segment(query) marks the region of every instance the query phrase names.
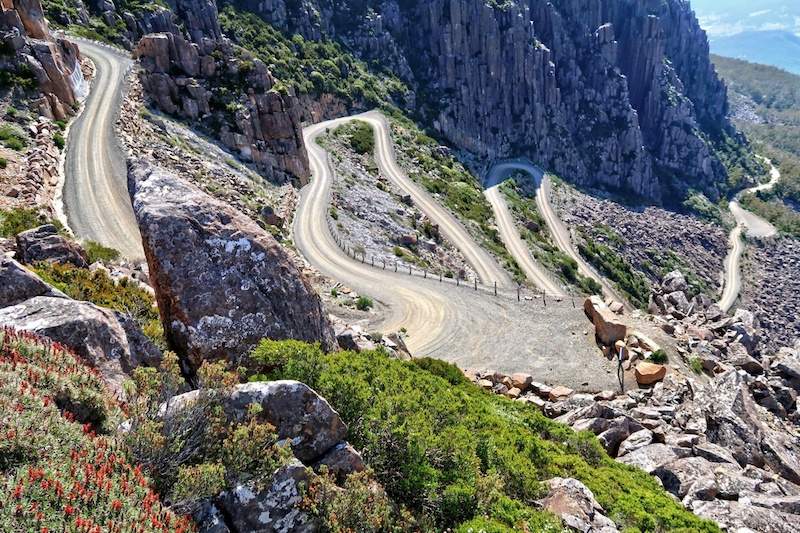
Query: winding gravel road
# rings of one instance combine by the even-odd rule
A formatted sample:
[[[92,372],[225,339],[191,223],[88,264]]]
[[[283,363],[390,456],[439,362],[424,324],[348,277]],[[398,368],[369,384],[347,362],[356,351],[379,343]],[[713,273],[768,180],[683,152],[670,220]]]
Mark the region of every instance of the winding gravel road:
[[[518,302],[513,293],[498,296],[463,285],[459,289],[453,285],[380,270],[347,258],[334,242],[326,223],[332,172],[326,163],[326,155],[313,138],[347,119],[314,125],[304,131],[314,179],[303,190],[293,226],[294,241],[307,259],[324,274],[379,302],[381,313],[369,313],[373,330],[388,332],[408,328],[407,344],[416,356],[434,356],[467,367],[491,369],[507,373],[522,371],[535,375],[538,380],[585,390],[612,389],[617,386],[613,365],[597,353],[582,308],[569,300],[558,302],[527,299]],[[126,187],[125,157],[116,142],[113,130],[114,114],[119,105],[124,73],[132,61],[118,52],[80,40],[81,51],[95,62],[97,70],[90,97],[80,118],[73,123],[66,156],[63,196],[69,224],[77,234],[116,248],[129,258],[142,258],[140,235],[134,219]],[[431,203],[422,190],[407,181],[394,162],[385,119],[372,113],[360,117],[376,126],[380,168],[430,216],[471,263],[482,280],[498,279],[506,287],[512,284],[504,270],[471,240],[461,224],[444,209]]]
[[[293,225],[293,240],[305,258],[327,277],[340,281],[357,292],[368,296],[379,305],[382,313],[371,313],[369,327],[377,331],[392,332],[404,327],[408,330],[407,344],[414,356],[432,356],[458,364],[462,368],[471,367],[509,372],[520,371],[529,372],[541,380],[591,390],[611,389],[617,386],[611,363],[597,355],[581,305],[573,307],[571,300],[545,303],[536,299],[518,302],[514,296],[507,294],[496,297],[482,290],[476,291],[465,285],[458,288],[431,278],[426,280],[372,267],[349,258],[338,248],[328,228],[327,214],[333,175],[326,152],[315,142],[316,137],[354,118],[371,122],[376,132],[376,158],[385,174],[395,160],[383,158],[390,147],[387,123],[371,113],[319,123],[303,129],[313,179],[301,192],[301,198]],[[411,194],[402,172],[397,168],[391,179],[400,179],[399,187]],[[427,214],[425,203],[433,200],[420,197],[413,201]],[[470,247],[461,248],[468,261],[472,259],[464,250]],[[428,216],[442,224],[442,219]],[[417,187],[417,194],[426,195]]]
[[[595,279],[603,288],[605,294],[624,304],[626,300],[621,297],[613,286],[594,269],[573,247],[568,229],[556,214],[549,199],[551,183],[542,170],[527,160],[518,159],[495,163],[489,170],[484,179],[485,195],[491,204],[495,214],[501,236],[509,250],[526,273],[540,288],[558,295],[564,295],[564,290],[546,274],[539,264],[532,257],[529,249],[520,237],[506,203],[499,191],[499,185],[515,170],[525,171],[533,177],[537,190],[536,198],[537,208],[544,218],[559,249],[577,262],[579,271],[583,276]]]
[[[371,125],[375,132],[375,160],[381,172],[387,177],[404,193],[410,196],[416,207],[435,223],[439,225],[440,233],[454,246],[458,249],[477,274],[480,283],[491,286],[496,281],[500,288],[510,288],[514,286],[510,276],[485,249],[479,246],[457,218],[437,202],[418,185],[405,175],[396,162],[394,150],[390,135],[390,125],[385,116],[378,112],[372,111],[362,114],[326,122],[328,128],[332,128],[352,120],[360,120]]]
[[[744,245],[741,239],[742,231],[746,230],[746,235],[752,237],[771,237],[777,235],[777,229],[769,222],[742,208],[734,199],[729,204],[729,208],[735,219],[737,225],[731,232],[728,239],[730,248],[725,260],[724,285],[723,292],[717,305],[724,311],[729,311],[738,297],[741,287],[741,255]],[[780,172],[770,161],[765,159],[771,167],[770,173],[771,177],[769,182],[745,190],[744,192],[753,193],[772,188],[780,180]]]
[[[92,240],[120,251],[123,256],[134,261],[144,260],[141,236],[133,213],[127,188],[126,159],[114,133],[116,114],[121,104],[123,83],[126,71],[134,63],[130,57],[108,47],[79,39],[74,39],[79,45],[82,54],[95,62],[96,75],[81,115],[71,124],[65,155],[64,170],[65,176],[62,197],[67,223],[77,237]]]

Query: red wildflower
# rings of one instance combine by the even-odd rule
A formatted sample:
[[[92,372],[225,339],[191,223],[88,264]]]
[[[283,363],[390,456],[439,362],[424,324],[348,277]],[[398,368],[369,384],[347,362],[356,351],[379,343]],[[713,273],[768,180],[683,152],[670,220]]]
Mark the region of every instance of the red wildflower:
[[[119,510],[121,509],[123,505],[121,501],[119,500],[114,500],[111,504],[112,509],[115,510]]]

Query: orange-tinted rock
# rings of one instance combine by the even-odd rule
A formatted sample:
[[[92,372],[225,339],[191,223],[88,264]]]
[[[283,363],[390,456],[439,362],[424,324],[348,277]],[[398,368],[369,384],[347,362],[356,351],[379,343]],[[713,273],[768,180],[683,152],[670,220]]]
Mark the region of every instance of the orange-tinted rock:
[[[641,385],[647,385],[655,383],[662,380],[666,375],[666,366],[644,362],[640,362],[635,369],[636,381]]]

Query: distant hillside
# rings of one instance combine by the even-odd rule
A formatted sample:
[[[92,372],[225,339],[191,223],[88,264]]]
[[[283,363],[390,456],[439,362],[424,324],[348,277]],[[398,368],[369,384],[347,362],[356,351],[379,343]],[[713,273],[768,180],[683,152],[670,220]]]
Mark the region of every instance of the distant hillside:
[[[745,197],[742,202],[752,210],[770,220],[783,232],[790,235],[800,236],[800,77],[777,68],[718,56],[711,56],[718,73],[728,86],[731,118],[739,130],[745,133],[758,152],[772,159],[782,173],[781,181],[773,190]]]
[[[775,66],[800,75],[800,37],[787,31],[776,30],[774,31],[752,31],[724,37],[710,37],[710,46],[713,53],[728,57]]]

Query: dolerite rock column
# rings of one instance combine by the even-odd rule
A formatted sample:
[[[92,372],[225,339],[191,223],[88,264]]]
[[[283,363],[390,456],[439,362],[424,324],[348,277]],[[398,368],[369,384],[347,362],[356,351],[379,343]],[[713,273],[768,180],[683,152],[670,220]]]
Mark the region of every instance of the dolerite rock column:
[[[239,366],[262,338],[300,340],[319,343],[324,350],[336,350],[333,332],[320,298],[311,287],[276,240],[250,219],[184,181],[175,175],[141,160],[131,159],[128,163],[128,185],[168,342],[184,361],[190,373],[196,371],[204,360],[226,360],[230,366]]]

